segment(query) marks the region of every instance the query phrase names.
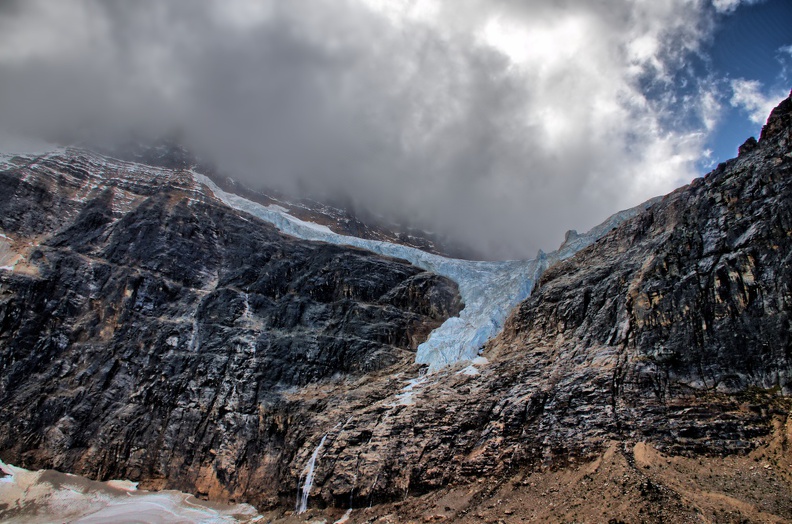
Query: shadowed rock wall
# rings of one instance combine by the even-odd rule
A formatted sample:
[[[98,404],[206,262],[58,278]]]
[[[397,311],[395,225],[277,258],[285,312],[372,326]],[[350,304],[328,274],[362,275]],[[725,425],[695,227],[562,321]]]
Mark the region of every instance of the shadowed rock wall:
[[[455,283],[400,261],[349,248],[297,240],[278,233],[273,227],[221,205],[177,172],[150,170],[132,166],[94,166],[92,157],[69,152],[30,162],[0,174],[0,219],[6,247],[23,257],[12,270],[0,270],[0,453],[6,461],[30,467],[49,467],[99,478],[130,478],[158,487],[176,487],[222,499],[275,491],[301,439],[286,440],[287,432],[301,429],[314,416],[298,401],[283,396],[309,384],[337,383],[413,359],[415,349],[435,327],[462,308]]]

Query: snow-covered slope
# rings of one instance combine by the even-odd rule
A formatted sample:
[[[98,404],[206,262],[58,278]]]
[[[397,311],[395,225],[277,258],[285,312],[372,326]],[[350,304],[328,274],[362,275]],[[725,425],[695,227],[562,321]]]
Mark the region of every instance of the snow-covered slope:
[[[326,227],[301,220],[288,214],[284,208],[276,205],[264,206],[223,190],[201,173],[192,172],[195,180],[209,189],[218,198],[230,206],[271,223],[284,233],[304,239],[351,246],[369,250],[386,256],[404,259],[419,267],[452,279],[458,284],[465,307],[458,317],[451,318],[431,333],[430,337],[417,350],[416,362],[429,365],[430,372],[456,362],[475,359],[484,344],[500,332],[510,311],[528,296],[535,282],[546,268],[557,261],[565,259],[594,242],[617,225],[648,207],[652,201],[614,215],[584,235],[568,235],[567,241],[556,251],[547,254],[541,253],[533,260],[492,262],[462,260],[443,257],[402,245],[337,234]]]
[[[144,522],[166,524],[226,524],[255,521],[258,516],[255,508],[247,504],[229,505],[207,503],[187,494],[171,490],[158,492],[137,491],[135,483],[124,481],[97,482],[78,476],[50,470],[31,471],[5,464],[0,460],[0,502],[3,506],[3,523],[38,523],[67,522],[85,524],[96,524],[114,522]]]

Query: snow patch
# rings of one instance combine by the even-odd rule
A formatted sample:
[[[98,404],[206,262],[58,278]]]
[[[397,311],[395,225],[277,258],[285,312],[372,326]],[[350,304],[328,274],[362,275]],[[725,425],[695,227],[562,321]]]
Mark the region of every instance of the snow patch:
[[[415,405],[415,395],[420,391],[420,387],[427,381],[426,375],[411,379],[406,381],[406,385],[402,389],[400,394],[396,395],[396,402],[389,406],[394,407],[399,405],[408,406]]]
[[[5,518],[4,522],[34,523],[57,522],[68,522],[84,524],[115,522],[155,522],[164,524],[187,523],[217,524],[249,521],[259,516],[254,508],[246,504],[224,505],[204,503],[191,495],[175,491],[150,492],[137,490],[137,483],[126,481],[95,482],[75,475],[65,474],[50,470],[30,471],[5,464],[0,460],[0,468],[7,476],[0,478],[0,502],[13,517]]]
[[[476,376],[480,374],[480,368],[485,366],[490,363],[487,358],[481,356],[472,360],[470,365],[457,372],[457,374],[472,376]]]
[[[471,376],[475,376],[480,374],[480,371],[475,366],[471,365],[470,365],[457,372],[457,374],[461,374]]]

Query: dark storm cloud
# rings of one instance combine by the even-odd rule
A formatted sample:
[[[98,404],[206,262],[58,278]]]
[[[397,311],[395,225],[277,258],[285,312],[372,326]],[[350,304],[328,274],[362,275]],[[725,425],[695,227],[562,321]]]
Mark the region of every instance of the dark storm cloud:
[[[359,0],[263,2],[249,0],[153,2],[50,1],[0,2],[0,117],[6,126],[64,135],[76,130],[133,126],[155,134],[179,129],[187,142],[238,177],[274,186],[345,198],[384,216],[410,221],[458,239],[493,257],[532,256],[538,248],[554,249],[567,228],[586,229],[609,214],[690,180],[702,150],[703,134],[717,110],[711,85],[702,79],[685,101],[647,97],[641,87],[650,84],[672,94],[671,73],[705,36],[707,6],[700,2],[575,1],[557,2]],[[698,119],[692,127],[673,126],[671,107],[681,105]]]

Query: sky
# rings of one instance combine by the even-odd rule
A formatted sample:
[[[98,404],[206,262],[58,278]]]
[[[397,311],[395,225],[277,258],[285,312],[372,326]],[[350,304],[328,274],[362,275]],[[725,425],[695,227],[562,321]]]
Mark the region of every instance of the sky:
[[[725,82],[727,87],[722,90],[728,102],[722,105],[718,124],[708,138],[707,148],[713,152],[711,162],[703,161],[702,166],[706,171],[714,164],[736,156],[736,148],[749,136],[759,137],[759,132],[771,110],[783,98],[787,96],[792,88],[792,1],[776,0],[744,5],[737,11],[728,10],[718,18],[718,24],[712,42],[705,48],[711,63],[711,71]]]
[[[110,135],[132,128],[153,137],[171,133],[234,177],[252,185],[345,202],[390,220],[428,229],[491,259],[533,257],[538,249],[555,250],[567,229],[587,230],[611,214],[682,186],[730,157],[748,136],[757,136],[770,110],[792,89],[792,4],[787,0],[191,0],[117,2],[98,0],[0,0],[0,124],[6,131],[67,139],[83,134]]]

